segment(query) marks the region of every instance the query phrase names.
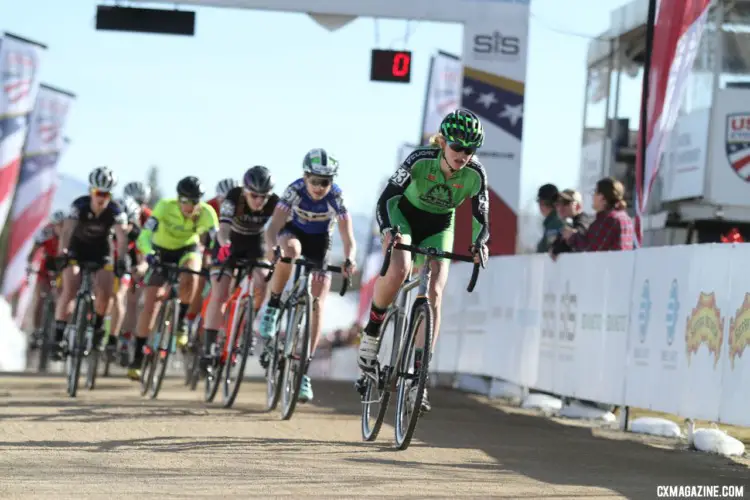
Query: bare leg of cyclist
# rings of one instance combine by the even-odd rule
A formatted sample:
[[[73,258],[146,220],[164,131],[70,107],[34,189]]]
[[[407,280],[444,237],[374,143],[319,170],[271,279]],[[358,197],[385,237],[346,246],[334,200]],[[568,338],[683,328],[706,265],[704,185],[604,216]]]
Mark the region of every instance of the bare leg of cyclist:
[[[65,268],[62,273],[62,288],[56,304],[55,317],[56,323],[55,342],[61,347],[63,347],[65,330],[71,314],[73,313],[75,295],[81,283],[79,267],[71,265]],[[59,357],[61,349],[58,349],[52,356]]]
[[[224,319],[224,315],[222,310],[222,306],[227,299],[229,294],[229,288],[232,277],[224,272],[219,277],[218,272],[211,275],[211,291],[205,318],[204,325],[205,330],[204,335],[203,351],[204,355],[201,359],[201,367],[203,368],[208,365],[211,352],[211,346],[216,342],[218,331],[221,327]]]
[[[120,279],[119,286],[117,292],[113,298],[113,304],[110,325],[110,333],[107,347],[111,349],[115,349],[117,345],[119,336],[125,319],[126,304],[130,288],[130,282],[127,278],[126,280]]]
[[[181,348],[186,346],[188,342],[187,327],[187,317],[188,310],[197,296],[202,299],[198,293],[198,289],[199,277],[194,274],[184,273],[180,276],[179,289],[179,307],[177,336],[177,346]],[[199,255],[195,254],[186,258],[180,265],[197,272],[201,270],[201,259]]]
[[[292,265],[282,262],[278,262],[270,284],[270,296],[260,324],[260,336],[265,339],[270,339],[274,337],[279,316],[280,298],[292,271]],[[289,234],[279,237],[278,243],[282,250],[285,257],[296,259],[301,256],[301,242],[295,237]]]
[[[133,380],[138,380],[140,376],[140,369],[143,359],[143,349],[147,342],[150,332],[154,330],[155,323],[161,304],[161,300],[165,292],[165,288],[161,286],[147,286],[143,292],[144,298],[143,309],[138,317],[136,329],[134,356],[130,364],[128,372],[128,377]]]
[[[253,292],[254,304],[254,314],[256,315],[265,301],[268,288],[267,283],[265,279],[268,273],[268,270],[260,268],[253,269],[253,282],[254,288]]]
[[[198,278],[197,293],[195,293],[194,297],[190,304],[186,317],[187,317],[188,322],[192,323],[200,312],[203,304],[203,296],[202,292],[205,287],[207,281],[205,277],[202,276]]]
[[[30,344],[33,349],[40,345],[42,331],[40,331],[42,318],[43,300],[43,293],[46,289],[49,293],[49,285],[46,281],[45,277],[40,272],[37,276],[37,280],[35,285],[33,302],[34,308],[32,319],[32,336],[30,340]]]
[[[113,293],[114,277],[113,270],[102,269],[96,273],[94,282],[95,290],[95,297],[94,308],[95,312],[94,327],[94,345],[99,347],[104,335],[103,321],[109,307]]]
[[[320,340],[322,329],[322,322],[325,300],[330,289],[331,279],[329,273],[313,273],[313,280],[311,286],[311,292],[313,297],[311,327],[311,356],[313,356]],[[305,373],[300,390],[299,401],[304,403],[313,399],[313,392],[310,377]]]
[[[403,250],[394,249],[391,256],[391,261],[385,277],[378,276],[376,280],[374,290],[369,319],[364,329],[364,334],[360,340],[358,356],[358,366],[365,371],[373,371],[377,358],[378,340],[387,309],[397,296],[399,289],[408,275],[411,267],[411,255]],[[411,244],[411,235],[402,235],[400,241],[405,244]],[[390,235],[386,235],[384,243],[384,252],[390,241]]]

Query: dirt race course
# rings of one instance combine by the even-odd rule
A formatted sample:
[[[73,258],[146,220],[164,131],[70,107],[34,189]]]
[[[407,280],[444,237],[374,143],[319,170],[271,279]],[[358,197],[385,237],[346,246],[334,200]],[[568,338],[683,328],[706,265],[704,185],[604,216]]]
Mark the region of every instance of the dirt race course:
[[[302,496],[360,498],[396,497],[551,498],[656,498],[656,485],[715,484],[750,485],[748,463],[675,448],[674,444],[616,432],[569,425],[523,413],[474,396],[446,390],[432,390],[433,412],[421,420],[410,449],[400,452],[392,450],[393,426],[385,426],[374,444],[360,441],[359,402],[351,383],[316,382],[314,403],[300,406],[290,422],[262,411],[265,386],[258,382],[246,383],[233,410],[200,402],[201,392],[187,392],[179,379],[169,379],[155,402],[139,397],[136,385],[122,378],[99,379],[96,391],[81,390],[77,399],[66,397],[64,378],[24,376],[0,377],[0,498],[266,498]]]

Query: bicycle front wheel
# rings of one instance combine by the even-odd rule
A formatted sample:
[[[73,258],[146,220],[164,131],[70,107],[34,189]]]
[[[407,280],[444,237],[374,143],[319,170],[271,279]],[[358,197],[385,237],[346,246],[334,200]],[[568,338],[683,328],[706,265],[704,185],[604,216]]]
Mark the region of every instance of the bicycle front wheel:
[[[158,395],[167,369],[169,358],[172,348],[172,342],[174,335],[174,331],[177,325],[178,312],[177,307],[177,299],[173,299],[166,302],[161,313],[162,315],[158,324],[156,348],[154,352],[152,374],[152,379],[150,385],[149,397],[154,400]]]
[[[74,316],[75,320],[73,334],[68,329],[69,341],[69,352],[67,362],[68,373],[67,384],[68,393],[70,397],[75,397],[77,393],[81,367],[85,349],[85,341],[86,331],[89,321],[88,317],[89,313],[89,303],[87,299],[83,297],[76,298]]]
[[[398,318],[396,314],[390,313],[385,319],[381,328],[380,341],[378,351],[378,366],[377,379],[363,373],[363,382],[364,386],[362,395],[361,424],[362,438],[366,441],[374,441],[377,437],[383,423],[390,399],[390,380],[392,369],[392,351],[399,349],[395,344],[398,325]]]
[[[183,355],[184,359],[185,377],[185,385],[189,387],[191,391],[195,390],[200,377],[200,369],[201,347],[199,333],[203,324],[203,318],[199,315],[196,319],[191,327],[190,335],[187,348]]]
[[[282,305],[279,316],[279,323],[273,339],[268,341],[270,345],[267,346],[263,355],[266,359],[265,369],[266,387],[266,411],[273,411],[277,406],[280,398],[282,386],[285,360],[282,350],[281,333],[287,331],[286,325],[290,324],[293,320],[293,311]]]
[[[426,298],[419,298],[414,302],[407,336],[404,340],[398,367],[397,404],[395,419],[395,438],[397,449],[404,450],[408,448],[418,421],[427,380],[433,333],[433,316],[432,307]],[[424,347],[419,369],[413,369],[417,335],[420,329],[424,329]]]
[[[45,298],[42,311],[43,315],[41,326],[42,324],[41,344],[39,348],[39,358],[37,370],[39,373],[46,372],[49,359],[50,350],[54,337],[55,319],[54,321],[55,303],[52,291],[50,291]]]
[[[253,341],[254,302],[251,295],[240,308],[237,328],[230,334],[228,353],[224,374],[223,393],[223,408],[231,408],[238,394]]]
[[[282,393],[282,419],[287,420],[292,417],[297,403],[303,376],[306,372],[310,356],[311,305],[309,294],[303,304],[297,304],[294,311],[293,321],[288,324],[285,345],[285,355],[284,378]]]

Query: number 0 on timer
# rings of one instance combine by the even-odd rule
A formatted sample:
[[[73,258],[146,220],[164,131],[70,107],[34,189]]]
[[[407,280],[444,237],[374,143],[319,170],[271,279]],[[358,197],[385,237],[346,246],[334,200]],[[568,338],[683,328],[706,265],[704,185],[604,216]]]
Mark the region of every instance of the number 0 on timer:
[[[376,81],[406,83],[410,83],[411,69],[411,61],[412,57],[410,51],[401,51],[373,49],[371,60],[371,81]]]

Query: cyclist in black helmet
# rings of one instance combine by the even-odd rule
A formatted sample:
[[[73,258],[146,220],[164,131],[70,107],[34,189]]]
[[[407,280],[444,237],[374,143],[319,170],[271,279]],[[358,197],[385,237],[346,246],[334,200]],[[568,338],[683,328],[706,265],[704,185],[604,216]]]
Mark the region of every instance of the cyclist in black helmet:
[[[217,239],[220,246],[211,273],[211,291],[205,321],[204,353],[210,353],[210,346],[216,341],[217,333],[224,321],[222,305],[227,300],[231,279],[235,271],[231,265],[233,260],[239,258],[254,260],[263,258],[266,250],[263,235],[264,228],[273,213],[279,198],[273,191],[274,181],[269,170],[263,166],[254,166],[245,172],[241,187],[236,187],[228,191],[221,205]],[[255,290],[254,297],[256,314],[265,297],[266,283],[264,277],[268,271],[256,267],[254,280]]]
[[[176,264],[200,272],[202,252],[199,246],[199,239],[202,234],[216,231],[218,224],[217,214],[211,206],[201,200],[204,190],[198,177],[188,176],[179,181],[177,188],[177,198],[159,200],[137,239],[137,248],[145,257],[150,267],[157,262]],[[143,310],[138,320],[135,355],[128,372],[130,378],[137,381],[140,377],[140,367],[143,357],[142,350],[154,325],[158,311],[157,297],[164,284],[163,275],[150,269],[146,275]],[[177,334],[177,345],[183,348],[187,343],[187,325],[186,316],[189,305],[197,292],[198,275],[183,273],[180,277],[180,299]]]

